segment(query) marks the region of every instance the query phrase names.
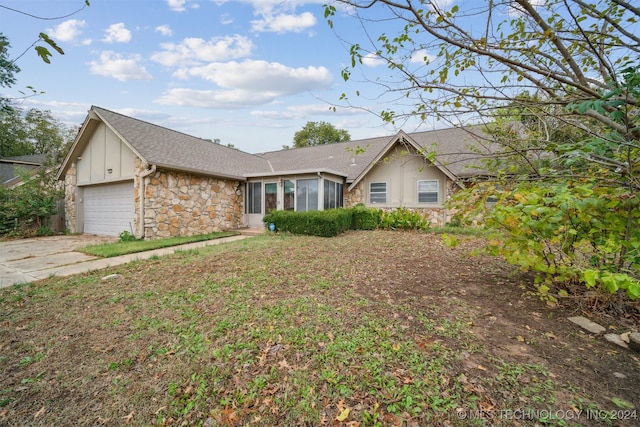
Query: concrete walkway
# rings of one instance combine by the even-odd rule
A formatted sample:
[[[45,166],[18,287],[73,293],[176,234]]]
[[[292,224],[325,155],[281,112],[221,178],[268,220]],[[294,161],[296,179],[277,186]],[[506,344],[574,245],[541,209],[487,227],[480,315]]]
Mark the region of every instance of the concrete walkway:
[[[114,241],[114,239],[97,236],[61,236],[0,242],[0,288],[11,286],[15,284],[28,283],[48,278],[52,276],[67,276],[124,264],[132,261],[148,259],[155,256],[161,256],[171,254],[177,251],[182,251],[244,239],[261,233],[256,230],[247,230],[240,235],[205,241],[108,258],[100,258],[77,252],[74,249],[85,245],[107,241]]]

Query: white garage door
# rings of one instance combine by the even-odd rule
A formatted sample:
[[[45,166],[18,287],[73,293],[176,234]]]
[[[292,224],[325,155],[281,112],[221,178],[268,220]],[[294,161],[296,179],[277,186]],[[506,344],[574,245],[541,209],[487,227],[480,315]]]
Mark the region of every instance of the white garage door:
[[[84,233],[102,235],[109,235],[116,236],[125,230],[130,232],[133,225],[134,213],[134,202],[133,181],[114,184],[84,187]]]

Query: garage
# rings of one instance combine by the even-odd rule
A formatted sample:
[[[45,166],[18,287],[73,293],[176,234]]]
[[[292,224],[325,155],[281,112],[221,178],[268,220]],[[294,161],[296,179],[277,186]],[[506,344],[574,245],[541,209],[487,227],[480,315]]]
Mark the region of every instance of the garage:
[[[114,184],[88,186],[84,187],[84,233],[103,235],[117,236],[123,231],[132,231],[134,216],[134,201],[133,180]]]

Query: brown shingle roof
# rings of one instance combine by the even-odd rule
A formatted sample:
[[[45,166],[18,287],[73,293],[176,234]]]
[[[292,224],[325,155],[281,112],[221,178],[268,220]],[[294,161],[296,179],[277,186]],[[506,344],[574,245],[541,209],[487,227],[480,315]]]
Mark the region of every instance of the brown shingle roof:
[[[347,177],[347,181],[353,181],[360,175],[390,142],[394,138],[407,137],[426,152],[435,152],[438,165],[447,168],[452,174],[461,177],[477,174],[484,171],[481,160],[496,150],[494,145],[487,143],[487,135],[483,133],[481,127],[477,127],[454,128],[408,134],[400,133],[393,136],[380,137],[339,143],[294,149],[264,153],[261,156],[269,160],[273,168],[277,171],[318,169],[325,168],[341,172]]]
[[[140,155],[145,162],[165,168],[222,177],[241,179],[252,176],[294,173],[302,171],[331,171],[347,177],[347,182],[352,182],[360,176],[392,141],[408,138],[412,144],[429,152],[435,152],[437,165],[448,170],[449,174],[461,177],[482,173],[481,159],[495,151],[495,146],[486,143],[487,137],[480,126],[460,128],[454,128],[408,134],[401,132],[395,135],[310,147],[253,154],[224,146],[98,107],[93,106],[82,130],[89,128],[96,116],[105,122]],[[72,150],[68,155],[59,173],[59,177],[64,175],[71,159],[80,153],[77,140]]]
[[[105,121],[150,164],[154,164],[161,167],[219,176],[241,178],[247,170],[264,171],[269,170],[266,160],[254,155],[185,134],[101,108],[93,106],[92,110]]]

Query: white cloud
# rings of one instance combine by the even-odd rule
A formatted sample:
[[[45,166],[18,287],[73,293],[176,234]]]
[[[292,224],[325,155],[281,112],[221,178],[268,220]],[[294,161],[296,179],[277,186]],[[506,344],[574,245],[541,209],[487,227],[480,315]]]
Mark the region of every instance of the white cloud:
[[[243,62],[213,63],[205,66],[179,70],[178,74],[182,77],[198,77],[214,83],[222,89],[218,90],[197,90],[182,88],[171,89],[156,101],[162,104],[208,108],[240,108],[270,103],[280,97],[328,87],[333,82],[329,71],[323,67],[291,68],[281,64],[262,61],[247,60]]]
[[[169,25],[159,25],[161,26],[157,26],[154,31],[159,33],[164,36],[171,36],[173,33]]]
[[[324,4],[328,2],[325,0],[289,0],[285,1],[281,0],[213,0],[216,4],[220,5],[233,2],[252,5],[257,13],[263,13],[271,11],[277,8],[285,10],[294,10],[299,6],[313,4]]]
[[[370,53],[368,54],[362,58],[362,63],[367,66],[372,67],[376,67],[382,65],[386,63],[386,61],[374,53]]]
[[[420,63],[424,64],[427,60],[430,63],[435,61],[437,58],[436,56],[428,54],[428,52],[424,48],[413,53],[410,59],[411,64],[412,63]]]
[[[250,91],[265,92],[271,92],[281,95],[288,95],[315,89],[324,88],[331,84],[332,76],[327,68],[310,66],[305,68],[291,68],[279,63],[268,62],[259,60],[246,60],[242,62],[213,63],[202,66],[179,70],[177,74],[182,78],[197,77],[210,81],[224,88],[245,89]]]
[[[46,32],[51,38],[57,41],[67,42],[72,41],[82,33],[81,29],[86,27],[86,22],[83,20],[70,19],[61,23],[52,29],[47,29]]]
[[[233,23],[234,21],[233,17],[230,15],[226,13],[221,15],[220,16],[220,23],[223,25],[228,25]]]
[[[433,4],[441,10],[452,4],[455,1],[453,0],[431,0],[430,3]]]
[[[305,12],[299,15],[291,14],[281,14],[275,15],[269,14],[265,14],[262,19],[251,21],[253,31],[262,32],[273,32],[277,33],[294,32],[301,32],[314,26],[317,22],[315,16],[309,12]]]
[[[126,28],[124,23],[111,24],[105,32],[105,37],[101,40],[107,43],[128,43],[131,39],[132,36],[130,31]]]
[[[298,105],[290,106],[285,109],[269,110],[256,110],[251,112],[252,116],[264,119],[278,120],[299,119],[303,119],[312,116],[346,116],[366,114],[362,111],[351,108],[336,107],[335,112],[330,104],[309,104],[307,105]]]
[[[181,88],[171,89],[155,101],[165,105],[183,106],[218,109],[237,109],[270,102],[277,94],[261,94],[250,91],[240,90],[219,91],[213,90],[197,90]]]
[[[110,51],[102,51],[99,61],[89,61],[90,73],[107,77],[112,77],[120,81],[139,80],[149,80],[153,77],[146,70],[144,66],[140,65],[141,57],[138,55],[132,55],[128,58],[123,58],[120,54]]]
[[[170,9],[177,12],[182,12],[186,10],[185,5],[187,2],[187,0],[166,0],[166,2]]]
[[[304,117],[304,115],[299,113],[295,108],[290,107],[286,110],[257,110],[250,113],[252,116],[257,117],[262,119],[277,120],[285,120],[296,119]]]
[[[151,59],[165,66],[171,67],[173,66],[203,62],[213,62],[246,57],[250,55],[254,47],[250,39],[239,35],[233,36],[217,37],[206,41],[200,38],[186,38],[180,43],[166,43],[160,44],[163,50],[152,55]]]

